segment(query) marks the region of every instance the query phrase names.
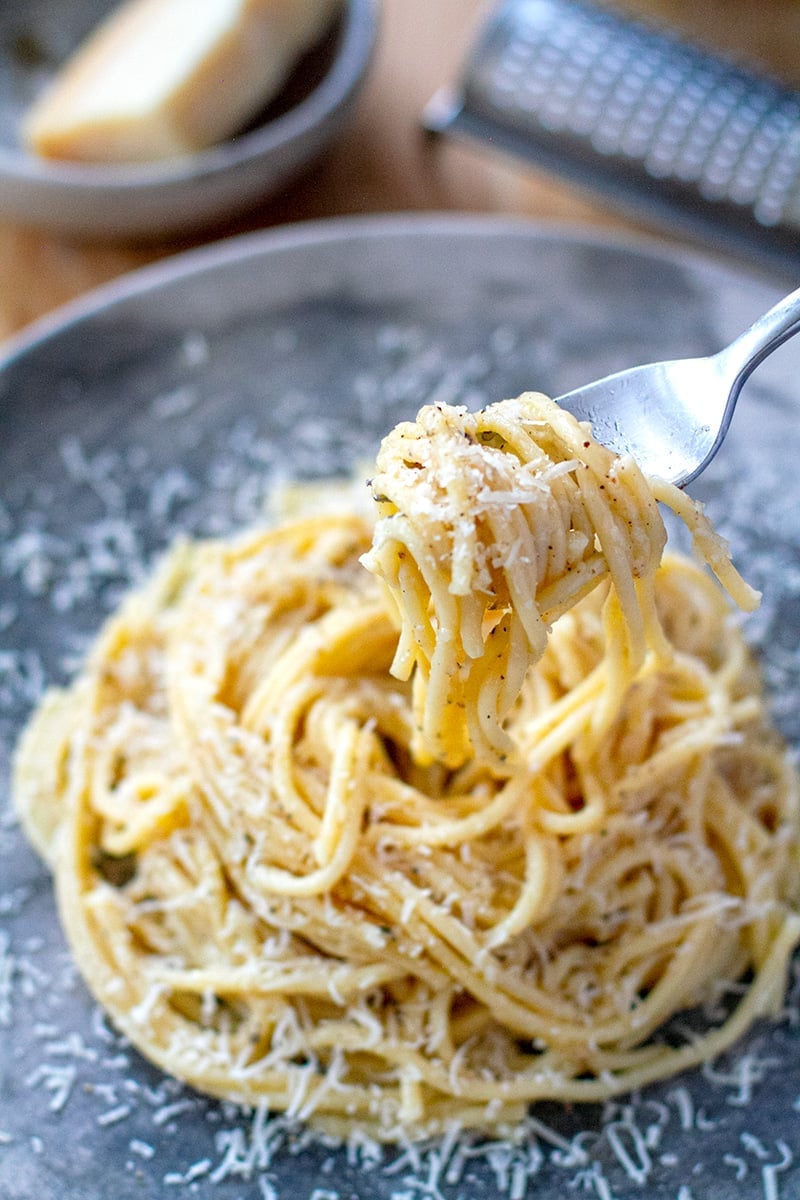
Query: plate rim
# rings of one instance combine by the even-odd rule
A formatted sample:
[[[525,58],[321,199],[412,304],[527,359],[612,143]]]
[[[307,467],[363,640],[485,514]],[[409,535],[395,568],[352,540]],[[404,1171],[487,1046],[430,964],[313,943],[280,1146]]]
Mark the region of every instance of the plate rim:
[[[718,276],[721,282],[781,287],[777,276],[746,263],[681,243],[674,243],[653,233],[596,226],[587,223],[493,213],[429,211],[350,214],[287,223],[218,239],[167,255],[143,266],[127,270],[36,317],[0,342],[0,373],[50,339],[110,309],[161,288],[237,264],[249,258],[359,240],[406,237],[411,239],[438,234],[465,239],[515,237],[525,241],[587,246],[648,258],[664,265],[680,265],[687,269]]]

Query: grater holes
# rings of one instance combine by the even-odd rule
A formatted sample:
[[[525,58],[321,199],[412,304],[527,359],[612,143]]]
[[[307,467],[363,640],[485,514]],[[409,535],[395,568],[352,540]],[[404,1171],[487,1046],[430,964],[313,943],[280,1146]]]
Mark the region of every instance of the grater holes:
[[[762,225],[778,225],[787,213],[800,219],[800,97],[683,44],[621,21],[607,12],[551,0],[530,0],[519,6],[520,19],[497,24],[471,69],[469,85],[481,111],[493,105],[499,121],[523,134],[528,130],[534,146],[537,129],[553,138],[546,149],[557,151],[560,136],[567,161],[584,171],[591,171],[592,156],[610,161],[610,168],[594,164],[602,180],[616,161],[626,164],[625,185],[653,198],[654,181],[677,182],[697,190],[695,198],[670,190],[666,195],[699,216],[703,200],[744,209]],[[637,184],[633,172],[638,163],[642,172]]]

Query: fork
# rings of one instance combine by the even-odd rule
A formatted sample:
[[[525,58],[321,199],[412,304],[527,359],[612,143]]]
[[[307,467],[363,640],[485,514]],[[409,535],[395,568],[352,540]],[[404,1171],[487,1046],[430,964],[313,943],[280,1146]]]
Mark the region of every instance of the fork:
[[[724,349],[710,356],[651,363],[618,372],[558,397],[558,403],[579,419],[590,422],[596,439],[617,453],[632,455],[646,475],[659,477],[682,487],[698,476],[715,456],[726,436],[741,389],[753,371],[769,354],[800,330],[800,288],[780,301]]]

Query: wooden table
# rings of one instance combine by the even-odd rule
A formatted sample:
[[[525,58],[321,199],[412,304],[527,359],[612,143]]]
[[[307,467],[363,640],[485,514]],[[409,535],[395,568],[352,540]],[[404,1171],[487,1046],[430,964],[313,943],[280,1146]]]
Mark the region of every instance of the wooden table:
[[[207,231],[207,239],[298,220],[354,213],[425,210],[473,211],[524,215],[539,219],[587,223],[603,228],[634,229],[632,223],[570,187],[485,147],[470,146],[446,140],[432,144],[420,133],[419,116],[436,88],[454,78],[485,12],[484,0],[383,0],[381,30],[374,60],[353,121],[332,149],[289,191],[232,227]],[[197,243],[150,245],[89,244],[0,222],[0,339],[56,306],[121,273]],[[792,0],[621,0],[628,9],[649,15],[667,15],[674,25],[735,52],[744,52],[792,78],[795,55],[800,58],[800,4]]]

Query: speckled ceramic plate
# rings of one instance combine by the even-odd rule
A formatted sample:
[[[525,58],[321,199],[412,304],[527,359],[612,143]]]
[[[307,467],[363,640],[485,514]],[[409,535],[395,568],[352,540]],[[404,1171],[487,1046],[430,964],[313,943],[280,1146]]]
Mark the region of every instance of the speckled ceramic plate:
[[[399,1151],[357,1142],[342,1149],[199,1096],[151,1068],[107,1027],[73,969],[57,922],[49,878],[17,829],[7,796],[8,761],[17,733],[46,681],[64,680],[104,614],[176,532],[217,533],[253,519],[276,480],[342,471],[372,451],[384,430],[434,396],[475,405],[535,387],[557,394],[592,377],[644,360],[705,353],[722,345],[778,297],[779,287],[716,263],[646,243],[629,244],[487,218],[366,219],[294,228],[217,245],[130,277],[37,327],[8,349],[0,368],[0,1195],[6,1200],[165,1200],[174,1195],[210,1200],[457,1200],[504,1197],[544,1200],[792,1200],[800,1195],[800,978],[795,975],[782,1022],[759,1025],[723,1059],[606,1108],[540,1105],[520,1146],[450,1143]],[[747,626],[763,657],[778,720],[794,743],[800,735],[800,527],[800,345],[788,344],[759,369],[745,391],[726,447],[697,487],[748,577],[765,591],[765,605]]]

